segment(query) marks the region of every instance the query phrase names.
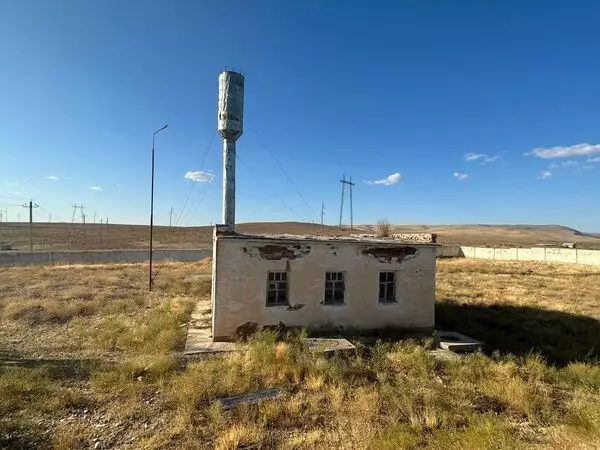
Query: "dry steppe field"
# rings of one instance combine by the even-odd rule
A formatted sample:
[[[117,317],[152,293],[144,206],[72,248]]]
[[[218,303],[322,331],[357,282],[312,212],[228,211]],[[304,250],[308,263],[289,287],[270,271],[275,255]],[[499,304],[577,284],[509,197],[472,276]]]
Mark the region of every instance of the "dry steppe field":
[[[392,225],[390,231],[394,233],[438,233],[438,243],[452,245],[514,247],[543,244],[560,245],[565,242],[575,242],[579,248],[600,249],[600,236],[582,233],[573,229],[556,225],[434,225]],[[142,225],[115,225],[56,223],[34,223],[32,239],[35,250],[94,250],[117,249],[147,249],[149,240],[149,227]],[[182,249],[209,248],[212,244],[212,226],[194,227],[175,227],[155,226],[154,231],[154,248]],[[238,232],[252,234],[297,234],[301,235],[322,234],[334,236],[352,234],[351,230],[345,228],[341,231],[338,227],[326,226],[322,231],[319,225],[299,222],[262,222],[236,224]],[[0,243],[8,242],[14,250],[29,251],[29,226],[25,223],[0,223]],[[376,233],[378,227],[367,225],[357,225],[354,233]]]
[[[600,448],[600,269],[580,266],[469,260],[439,260],[437,284],[437,324],[463,332],[486,342],[484,352],[441,363],[427,352],[429,341],[387,341],[349,353],[329,356],[309,352],[297,337],[279,341],[269,332],[255,336],[245,351],[185,364],[179,357],[193,305],[209,296],[210,282],[207,278],[184,284],[184,275],[209,273],[210,262],[160,264],[155,293],[147,293],[146,265],[0,267],[0,448],[296,448],[363,448],[386,449],[411,448],[465,449],[536,448]],[[284,397],[225,411],[216,399],[267,388],[282,388]]]

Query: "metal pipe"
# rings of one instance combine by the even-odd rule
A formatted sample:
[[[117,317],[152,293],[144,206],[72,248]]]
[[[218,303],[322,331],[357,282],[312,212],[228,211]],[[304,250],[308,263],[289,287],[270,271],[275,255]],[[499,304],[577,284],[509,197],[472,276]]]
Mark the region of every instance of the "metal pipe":
[[[223,139],[223,215],[222,219],[228,231],[235,232],[235,175],[236,153],[236,144],[235,140]]]

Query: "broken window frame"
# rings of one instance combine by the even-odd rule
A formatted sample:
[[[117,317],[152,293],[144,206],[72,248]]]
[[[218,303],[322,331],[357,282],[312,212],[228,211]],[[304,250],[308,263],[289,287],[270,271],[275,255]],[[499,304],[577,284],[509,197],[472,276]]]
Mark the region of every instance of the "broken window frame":
[[[267,274],[266,299],[266,307],[275,306],[285,306],[289,305],[289,276],[287,271],[269,271]],[[274,300],[271,299],[272,295],[270,294],[274,294],[273,296]]]
[[[383,271],[379,273],[379,293],[378,295],[380,304],[390,304],[397,303],[396,296],[396,272],[390,271]]]
[[[324,305],[345,305],[345,272],[337,272],[329,271],[325,273],[325,278]]]

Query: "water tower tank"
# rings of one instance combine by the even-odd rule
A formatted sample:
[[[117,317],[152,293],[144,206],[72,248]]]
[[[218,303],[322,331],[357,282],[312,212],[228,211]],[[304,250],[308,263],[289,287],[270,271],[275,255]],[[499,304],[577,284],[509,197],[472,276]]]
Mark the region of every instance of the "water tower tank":
[[[235,141],[243,134],[243,114],[244,92],[244,76],[239,73],[231,71],[224,71],[219,76],[218,124],[218,131],[225,140]]]

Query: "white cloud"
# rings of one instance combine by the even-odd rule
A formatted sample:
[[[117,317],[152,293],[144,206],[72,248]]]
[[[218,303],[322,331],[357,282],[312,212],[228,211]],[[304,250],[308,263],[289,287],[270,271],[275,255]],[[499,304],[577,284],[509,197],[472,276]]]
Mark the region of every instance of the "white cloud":
[[[468,178],[468,174],[464,173],[456,172],[454,172],[453,176],[459,180],[459,181],[463,181],[467,179]]]
[[[20,183],[18,182],[11,182],[5,181],[4,184],[5,186],[10,187],[15,187],[20,185]]]
[[[535,148],[530,152],[524,155],[533,155],[539,158],[545,159],[573,157],[580,156],[588,156],[593,154],[600,153],[600,144],[591,145],[593,144],[582,143],[570,146],[558,146],[545,148],[543,147]]]
[[[401,181],[402,181],[402,175],[399,173],[395,173],[390,175],[383,179],[371,181],[365,181],[366,184],[377,185],[382,185],[389,186],[394,185]]]
[[[20,196],[22,195],[21,192],[10,192],[9,194],[12,196]]]
[[[555,169],[560,167],[560,165],[555,163],[553,163],[548,166],[549,169]]]
[[[579,165],[579,162],[574,160],[568,160],[570,161],[565,161],[561,163],[562,167],[566,167],[564,168],[571,167],[575,167]]]
[[[490,156],[486,154],[468,153],[463,156],[465,161],[470,162],[474,162],[479,161],[481,165],[486,165],[484,164],[492,163],[500,159],[502,157],[498,156]]]
[[[185,174],[184,178],[192,180],[198,182],[205,182],[210,183],[214,180],[215,176],[212,172],[196,171],[189,171]]]
[[[47,178],[45,179],[52,180],[56,180],[60,179],[56,176],[51,175],[44,178]]]
[[[99,191],[103,191],[102,187],[98,186],[90,186],[89,188],[90,190]]]
[[[541,179],[543,179],[542,180],[550,178],[552,176],[552,172],[547,170],[545,171],[543,171],[539,177],[536,178]]]
[[[484,154],[468,153],[464,155],[464,159],[467,161],[471,162],[472,161],[476,161],[484,157],[485,156]]]
[[[595,168],[595,166],[593,165],[584,165],[583,164],[582,169],[590,170]]]
[[[586,161],[587,163],[600,162],[600,157],[596,157],[594,158],[590,158]]]

